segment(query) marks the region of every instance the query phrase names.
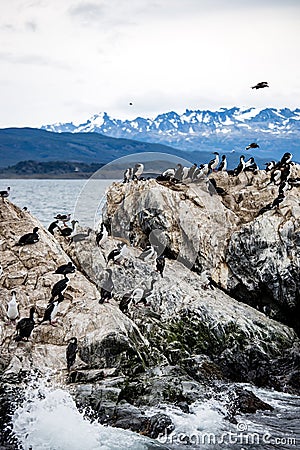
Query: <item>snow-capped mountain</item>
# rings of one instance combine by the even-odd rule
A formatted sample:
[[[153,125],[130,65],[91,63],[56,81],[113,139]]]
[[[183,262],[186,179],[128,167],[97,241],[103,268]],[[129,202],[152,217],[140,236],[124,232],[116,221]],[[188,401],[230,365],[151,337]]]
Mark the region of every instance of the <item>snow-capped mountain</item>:
[[[213,148],[225,151],[232,151],[242,149],[250,142],[259,142],[261,152],[284,151],[288,148],[292,150],[298,147],[300,135],[300,109],[291,110],[287,108],[278,109],[274,108],[251,108],[245,109],[234,107],[229,109],[223,108],[216,111],[204,110],[187,110],[181,115],[173,111],[162,114],[153,119],[138,117],[133,120],[121,120],[110,117],[106,112],[94,115],[84,123],[77,125],[71,123],[59,123],[43,126],[42,129],[59,133],[64,132],[78,133],[83,132],[94,132],[117,138],[128,138],[141,141],[165,144],[186,151],[205,150],[209,151]]]

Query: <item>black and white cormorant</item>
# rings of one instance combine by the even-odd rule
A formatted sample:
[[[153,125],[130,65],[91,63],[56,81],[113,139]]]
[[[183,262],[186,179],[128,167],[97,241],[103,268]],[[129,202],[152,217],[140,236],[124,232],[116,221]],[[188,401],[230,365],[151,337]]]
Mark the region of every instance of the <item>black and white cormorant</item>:
[[[226,155],[222,155],[221,160],[221,161],[217,170],[220,171],[226,171],[227,169],[227,162]]]
[[[67,274],[70,274],[75,272],[76,268],[70,260],[67,264],[64,264],[58,267],[54,273],[57,274],[61,274],[65,276],[65,278]]]
[[[160,255],[160,256],[156,258],[156,269],[160,274],[162,278],[165,266],[165,257],[164,255]]]
[[[65,237],[68,237],[72,235],[72,233],[75,233],[75,227],[78,222],[77,220],[72,220],[71,223],[71,227],[66,226],[62,228],[60,227],[58,227],[61,235]]]
[[[23,318],[18,322],[16,327],[17,335],[15,338],[16,342],[21,341],[24,339],[28,340],[34,328],[35,323],[34,318],[35,309],[36,308],[32,307],[30,309],[30,313],[29,318]]]
[[[102,246],[107,240],[109,235],[108,232],[106,225],[102,222],[100,227],[100,231],[96,234],[96,242],[97,246]]]
[[[256,163],[254,159],[254,157],[251,157],[245,162],[245,166],[244,171],[247,172],[253,172],[255,175],[259,169],[257,164]]]
[[[118,248],[114,249],[108,254],[107,258],[107,262],[108,264],[111,260],[113,263],[117,263],[121,262],[125,255],[127,249],[127,245],[125,244],[118,244]]]
[[[17,244],[17,245],[22,246],[26,245],[33,244],[39,241],[39,237],[38,232],[39,228],[37,227],[35,227],[32,233],[28,233],[24,235],[21,237],[20,238]]]
[[[107,300],[111,299],[112,297],[112,292],[114,288],[114,284],[112,280],[112,270],[110,269],[106,269],[106,277],[102,283],[102,285],[100,291],[101,297],[99,301],[100,304],[102,304]]]
[[[1,196],[3,203],[4,201],[4,199],[9,197],[10,191],[11,188],[9,187],[6,188],[8,189],[0,191],[0,198]]]
[[[59,220],[57,220],[53,222],[49,225],[48,230],[52,235],[54,235],[54,231],[57,227],[58,229],[58,226]]]
[[[275,161],[271,160],[273,161],[271,161],[267,163],[265,163],[266,168],[265,171],[268,172],[272,171],[275,167],[276,165]]]
[[[136,163],[138,164],[135,164],[134,169],[133,167],[132,178],[134,180],[138,180],[141,176],[143,173],[144,169],[144,165],[140,163]]]
[[[68,370],[69,372],[71,368],[74,364],[76,359],[76,357],[78,350],[77,338],[76,337],[72,337],[69,341],[69,343],[66,349],[67,371]]]
[[[195,162],[190,168],[187,173],[187,179],[192,180],[193,180],[193,177],[195,172],[197,168],[197,164]]]
[[[57,326],[55,325],[56,321],[55,320],[58,309],[58,305],[63,301],[63,297],[60,297],[55,300],[51,302],[49,302],[44,313],[44,315],[43,320],[39,323],[42,323],[46,321],[50,321],[48,322],[53,326]]]
[[[244,155],[241,155],[240,157],[240,161],[238,165],[234,170],[235,177],[236,176],[237,176],[244,171],[245,167]]]
[[[123,182],[125,183],[127,183],[132,179],[133,173],[133,168],[127,168],[124,172],[124,178]]]
[[[215,171],[219,163],[219,153],[217,152],[213,152],[214,156],[215,154],[215,158],[214,158],[208,163],[208,167],[209,171]]]
[[[157,255],[157,253],[153,246],[152,245],[148,245],[142,252],[139,256],[138,258],[145,262],[147,262],[153,259],[156,259]]]
[[[281,166],[287,164],[289,164],[291,161],[293,156],[290,152],[286,152],[282,157],[279,164]]]
[[[65,291],[67,288],[69,280],[67,276],[65,274],[65,277],[54,284],[51,291],[51,297],[49,303],[53,302],[54,301],[56,297],[61,298],[63,301],[64,296],[63,295]]]

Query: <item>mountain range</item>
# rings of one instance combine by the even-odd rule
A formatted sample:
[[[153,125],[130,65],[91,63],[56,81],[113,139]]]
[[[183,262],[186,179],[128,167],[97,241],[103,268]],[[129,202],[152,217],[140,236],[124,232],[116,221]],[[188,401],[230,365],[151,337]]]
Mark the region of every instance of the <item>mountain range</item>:
[[[94,115],[85,122],[80,124],[68,123],[58,123],[43,126],[42,129],[58,133],[64,132],[79,133],[93,132],[117,138],[129,138],[144,142],[153,142],[171,146],[184,152],[198,151],[241,152],[251,142],[259,143],[259,149],[253,154],[257,156],[279,158],[284,151],[298,152],[300,133],[300,109],[292,110],[288,108],[251,108],[245,109],[234,107],[232,108],[222,108],[217,111],[203,110],[186,110],[182,115],[173,111],[158,115],[153,119],[138,117],[133,120],[121,120],[110,117],[106,112]]]

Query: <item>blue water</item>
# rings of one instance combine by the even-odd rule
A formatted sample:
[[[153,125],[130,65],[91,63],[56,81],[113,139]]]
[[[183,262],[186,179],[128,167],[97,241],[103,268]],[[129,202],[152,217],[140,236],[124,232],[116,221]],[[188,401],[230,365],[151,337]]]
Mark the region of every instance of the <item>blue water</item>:
[[[54,216],[59,213],[63,214],[67,213],[71,213],[73,218],[79,221],[80,226],[89,226],[93,229],[100,218],[101,206],[104,201],[106,188],[111,184],[112,180],[76,180],[70,179],[66,180],[62,179],[24,179],[0,179],[0,190],[6,189],[10,185],[11,190],[9,199],[20,208],[27,207],[31,214],[38,218],[42,224],[46,227],[54,220]]]

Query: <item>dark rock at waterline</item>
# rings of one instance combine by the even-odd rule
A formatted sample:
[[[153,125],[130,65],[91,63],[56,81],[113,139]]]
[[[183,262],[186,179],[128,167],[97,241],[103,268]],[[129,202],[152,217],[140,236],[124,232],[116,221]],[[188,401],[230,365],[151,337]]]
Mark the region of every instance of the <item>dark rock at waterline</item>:
[[[164,414],[158,413],[150,418],[149,429],[149,431],[147,435],[152,438],[156,438],[161,434],[166,432],[167,430],[167,434],[168,434],[173,431],[175,427],[174,426],[171,420],[168,416]]]
[[[11,418],[15,410],[22,400],[22,389],[10,384],[5,383],[1,383],[0,386],[0,449],[9,450],[14,450],[19,447],[17,447],[17,442],[16,438],[12,435],[12,429],[13,425],[11,421]]]
[[[252,392],[244,389],[237,388],[235,391],[236,397],[234,401],[233,408],[236,413],[254,413],[259,410],[263,411],[267,410],[272,411],[275,409],[273,407],[260,399]]]

